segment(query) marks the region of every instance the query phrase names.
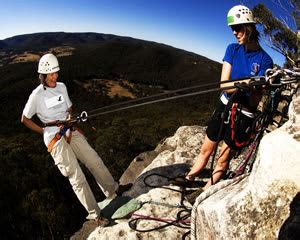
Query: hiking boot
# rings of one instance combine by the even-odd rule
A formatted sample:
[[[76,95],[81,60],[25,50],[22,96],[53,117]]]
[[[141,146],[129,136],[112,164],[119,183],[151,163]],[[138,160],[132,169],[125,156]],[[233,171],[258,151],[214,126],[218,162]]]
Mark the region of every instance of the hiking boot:
[[[109,220],[101,216],[100,216],[96,218],[95,221],[97,225],[97,226],[104,227],[108,226],[110,224]]]
[[[125,192],[129,190],[133,185],[132,183],[128,183],[130,184],[120,185],[119,186],[116,192],[117,195],[120,196]]]
[[[197,197],[204,191],[203,188],[200,188],[195,191],[191,193],[186,195],[185,197],[187,201],[191,203],[192,205],[194,204]]]

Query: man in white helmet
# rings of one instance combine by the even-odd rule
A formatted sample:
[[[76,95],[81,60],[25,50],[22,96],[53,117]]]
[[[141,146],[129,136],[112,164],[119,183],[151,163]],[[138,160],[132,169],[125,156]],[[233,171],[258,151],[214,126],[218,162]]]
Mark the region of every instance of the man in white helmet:
[[[35,123],[31,118],[36,114],[43,124],[61,120],[66,120],[71,116],[72,112],[71,108],[72,104],[69,98],[65,84],[61,82],[57,82],[58,77],[59,65],[57,58],[52,54],[46,54],[41,57],[38,67],[39,78],[41,83],[31,94],[23,111],[21,122],[34,131],[43,135],[45,145],[47,146],[49,151],[61,173],[68,178],[76,195],[89,214],[86,218],[91,219],[95,219],[98,225],[105,226],[109,224],[108,220],[101,216],[100,210],[94,196],[77,160],[77,157],[88,168],[95,178],[100,188],[108,198],[112,198],[116,196],[117,191],[122,191],[114,180],[110,173],[99,156],[95,151],[88,143],[83,135],[78,130],[72,131],[64,127],[54,126],[42,127]],[[58,133],[61,137],[57,137]]]
[[[254,91],[246,94],[239,94],[233,101],[243,107],[240,116],[240,126],[233,132],[231,122],[227,121],[223,123],[222,116],[229,99],[235,90],[231,89],[223,92],[217,107],[214,112],[208,124],[205,139],[200,151],[198,158],[193,166],[186,176],[186,180],[193,180],[206,165],[211,155],[217,146],[219,142],[223,140],[219,157],[216,164],[212,177],[203,188],[192,194],[187,197],[189,201],[193,203],[198,195],[213,184],[219,181],[228,168],[229,164],[230,154],[232,150],[237,150],[244,146],[248,139],[250,134],[247,130],[251,127],[254,119],[254,115],[261,96]],[[239,5],[230,9],[227,16],[227,23],[231,28],[237,42],[228,45],[223,60],[223,64],[221,76],[221,87],[229,86],[233,86],[234,82],[230,83],[222,84],[222,81],[233,79],[239,79],[257,76],[264,76],[266,70],[273,67],[273,62],[270,56],[263,50],[259,44],[259,33],[256,28],[253,15],[249,8]],[[226,120],[230,119],[227,116]],[[221,127],[222,131],[219,131]]]

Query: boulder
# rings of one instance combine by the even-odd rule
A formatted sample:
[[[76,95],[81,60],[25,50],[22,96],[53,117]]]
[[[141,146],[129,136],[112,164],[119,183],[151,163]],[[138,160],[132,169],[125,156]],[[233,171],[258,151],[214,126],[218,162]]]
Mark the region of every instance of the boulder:
[[[211,187],[197,198],[192,211],[192,220],[191,233],[192,239],[276,239],[280,228],[289,214],[289,204],[295,196],[300,190],[300,165],[299,161],[300,149],[299,139],[300,121],[300,97],[299,90],[289,108],[289,121],[280,128],[266,135],[262,138],[254,166],[250,175],[243,175],[238,178],[221,182]]]
[[[129,176],[137,174],[137,177],[131,176],[130,179],[134,181],[133,187],[128,191],[123,194],[123,196],[128,196],[136,199],[144,203],[141,209],[137,210],[129,219],[123,219],[115,220],[114,224],[105,228],[97,227],[87,238],[91,240],[106,239],[180,239],[190,229],[171,226],[153,231],[145,232],[139,232],[134,230],[129,227],[129,222],[135,218],[142,216],[152,217],[156,219],[171,220],[175,220],[177,213],[183,209],[178,207],[181,202],[181,195],[179,186],[170,185],[168,179],[182,175],[186,172],[190,164],[193,164],[199,152],[199,148],[204,136],[204,128],[197,126],[185,126],[179,128],[173,136],[167,139],[158,145],[154,152],[139,156],[140,159],[147,159],[145,164],[146,166],[140,174],[134,171],[135,166],[126,170],[125,175],[121,177],[123,183],[129,180]],[[158,221],[149,220],[138,220],[136,227],[141,230],[153,229],[165,224]],[[184,205],[188,208],[192,207],[188,202],[184,201]],[[167,187],[168,189],[160,187]]]

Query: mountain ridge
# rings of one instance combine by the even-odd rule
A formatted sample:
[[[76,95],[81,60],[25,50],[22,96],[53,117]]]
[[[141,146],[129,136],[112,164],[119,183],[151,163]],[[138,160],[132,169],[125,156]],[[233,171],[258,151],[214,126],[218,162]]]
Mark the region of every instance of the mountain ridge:
[[[69,45],[98,42],[101,42],[112,39],[119,36],[109,34],[105,34],[89,32],[76,33],[58,32],[40,32],[36,33],[32,33],[19,35],[11,37],[1,40],[0,49],[2,50],[6,50],[10,48],[18,49],[22,49],[27,48],[34,42],[36,46],[41,48],[43,44],[47,45],[42,48],[59,46],[60,45]],[[1,46],[2,43],[2,48]]]
[[[0,52],[2,57],[0,60],[0,72],[5,70],[6,65],[18,63],[37,62],[40,56],[49,51],[62,58],[59,60],[62,65],[61,72],[63,75],[68,72],[67,78],[83,80],[83,79],[100,78],[117,79],[124,78],[132,82],[153,85],[162,85],[171,89],[202,83],[218,81],[221,70],[221,64],[205,57],[197,54],[160,43],[115,35],[89,32],[83,33],[49,32],[19,35],[0,41]],[[22,73],[26,75],[33,75],[29,73]]]
[[[148,40],[145,40],[127,36],[121,36],[113,34],[100,33],[94,32],[66,32],[63,31],[59,32],[40,32],[24,34],[14,36],[0,40],[0,51],[7,50],[23,50],[24,48],[33,47],[29,44],[35,43],[36,47],[42,47],[41,45],[47,43],[43,48],[55,47],[61,45],[61,46],[91,43],[97,43],[109,41],[114,40],[123,40],[134,42],[144,42],[158,44],[158,45],[171,47],[175,49],[189,53],[198,55],[208,59],[207,57],[188,51],[184,49],[174,47],[166,44]]]

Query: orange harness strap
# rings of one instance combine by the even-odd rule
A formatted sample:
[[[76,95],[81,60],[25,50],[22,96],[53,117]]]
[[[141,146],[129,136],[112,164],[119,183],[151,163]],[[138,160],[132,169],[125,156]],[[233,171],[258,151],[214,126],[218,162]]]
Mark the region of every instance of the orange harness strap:
[[[58,133],[55,134],[55,135],[48,145],[48,152],[51,152],[53,148],[57,141],[59,141],[65,134],[69,128],[70,127],[68,127],[65,125],[63,125]]]

